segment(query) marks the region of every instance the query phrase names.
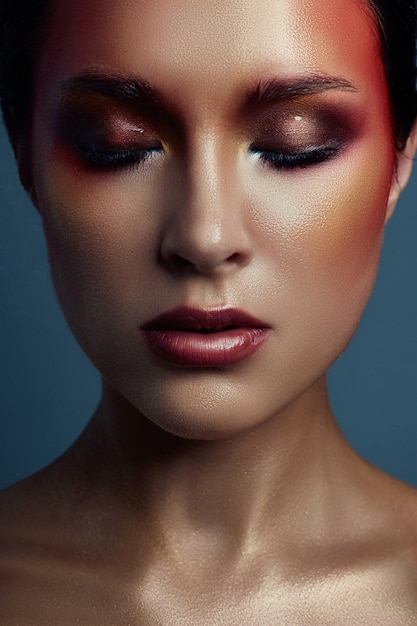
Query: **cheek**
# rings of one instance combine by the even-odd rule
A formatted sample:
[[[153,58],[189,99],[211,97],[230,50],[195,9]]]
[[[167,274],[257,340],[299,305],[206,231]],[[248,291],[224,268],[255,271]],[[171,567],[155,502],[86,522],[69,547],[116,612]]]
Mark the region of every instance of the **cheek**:
[[[334,352],[328,357],[330,361],[345,348],[359,322],[373,287],[377,271],[384,227],[387,201],[392,178],[392,162],[388,157],[384,163],[366,160],[361,168],[356,161],[327,165],[319,171],[304,172],[291,180],[291,176],[265,177],[262,193],[253,194],[251,204],[253,217],[262,236],[259,247],[267,265],[275,268],[273,279],[278,302],[285,302],[282,311],[283,324],[296,330],[295,334],[311,344],[311,354],[314,359],[320,342],[322,350],[332,337]]]
[[[139,183],[134,177],[97,177],[77,175],[65,166],[62,161],[58,160],[54,166],[50,163],[38,169],[37,188],[50,260],[52,277],[59,300],[70,327],[83,347],[107,345],[107,333],[110,328],[119,338],[136,327],[138,311],[146,310],[148,300],[144,278],[148,276],[155,259],[159,225],[156,219],[162,199],[155,197],[153,183],[144,174]]]
[[[158,226],[154,218],[158,213],[161,199],[155,196],[155,182],[145,174],[138,176],[87,175],[72,171],[58,158],[56,167],[49,163],[38,169],[36,183],[47,242],[53,271],[64,271],[70,275],[75,272],[81,276],[101,270],[102,275],[115,273],[130,260],[132,268],[139,268],[149,256],[150,242],[154,240]],[[123,281],[123,274],[118,278]]]
[[[308,261],[319,273],[337,277],[341,275],[352,280],[359,280],[368,268],[372,271],[376,270],[385,222],[386,209],[391,176],[381,177],[378,172],[359,172],[352,168],[348,185],[336,177],[331,188],[321,204],[319,199],[316,206],[318,219],[313,223],[310,231],[306,235],[305,248],[308,253]],[[316,204],[314,195],[312,201]]]
[[[314,171],[283,175],[270,173],[251,192],[251,208],[253,219],[263,236],[261,248],[272,251],[282,266],[284,274],[292,275],[300,272],[310,278],[319,275],[324,282],[343,276],[352,280],[359,279],[370,265],[373,272],[377,262],[383,234],[387,202],[392,178],[392,163],[388,158],[385,163],[374,166],[361,167],[353,161],[336,166],[332,165],[322,167],[319,175]]]

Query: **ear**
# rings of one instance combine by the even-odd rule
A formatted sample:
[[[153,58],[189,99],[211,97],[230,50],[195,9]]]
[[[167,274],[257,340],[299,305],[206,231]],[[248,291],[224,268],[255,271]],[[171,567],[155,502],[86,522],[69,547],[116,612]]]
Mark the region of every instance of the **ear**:
[[[397,151],[397,155],[396,166],[393,175],[387,206],[386,217],[385,221],[387,222],[391,217],[394,211],[396,204],[401,193],[406,186],[410,178],[413,166],[413,161],[417,148],[417,122],[416,120],[409,136],[404,151]]]
[[[23,142],[12,139],[11,141],[17,164],[20,181],[30,198],[36,209],[39,211],[38,201],[37,198],[32,174],[31,159],[31,153],[29,145],[25,142]]]

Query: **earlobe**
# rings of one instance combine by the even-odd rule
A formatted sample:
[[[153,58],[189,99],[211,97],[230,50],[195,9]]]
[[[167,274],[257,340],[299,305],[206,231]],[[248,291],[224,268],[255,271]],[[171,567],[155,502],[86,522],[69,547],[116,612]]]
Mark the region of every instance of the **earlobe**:
[[[401,193],[406,186],[411,176],[414,160],[417,148],[417,122],[415,122],[408,139],[404,151],[397,151],[397,157],[395,169],[393,175],[387,206],[386,217],[385,221],[387,222],[391,217],[394,211],[397,202]]]

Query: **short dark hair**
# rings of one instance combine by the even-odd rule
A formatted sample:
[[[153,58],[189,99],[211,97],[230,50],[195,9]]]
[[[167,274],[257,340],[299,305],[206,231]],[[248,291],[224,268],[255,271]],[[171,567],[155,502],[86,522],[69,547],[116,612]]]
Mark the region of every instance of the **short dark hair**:
[[[53,0],[0,0],[0,100],[4,121],[10,137],[17,142],[22,142],[28,139],[30,131],[31,106],[33,99],[33,78],[35,65],[42,42],[46,34],[54,3]],[[371,8],[377,25],[381,44],[381,52],[390,98],[393,130],[397,148],[403,149],[417,114],[416,79],[416,0],[361,0]]]
[[[365,0],[372,9],[377,22],[381,46],[381,52],[390,99],[393,129],[397,148],[402,149],[404,148],[417,114],[416,75],[416,11],[416,0]]]
[[[50,14],[52,10],[53,0],[0,0],[0,101],[4,122],[10,138],[17,142],[23,142],[27,140],[30,132],[30,126],[33,98],[33,81],[35,66],[43,40],[46,37]]]

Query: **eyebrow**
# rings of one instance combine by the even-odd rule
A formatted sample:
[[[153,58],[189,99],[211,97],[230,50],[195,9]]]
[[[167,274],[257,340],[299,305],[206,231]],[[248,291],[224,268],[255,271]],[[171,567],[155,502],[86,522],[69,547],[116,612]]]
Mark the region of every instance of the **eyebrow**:
[[[97,94],[128,102],[165,109],[163,96],[160,92],[145,81],[129,76],[117,75],[88,71],[65,80],[60,83],[60,92],[64,95],[80,92]],[[324,74],[314,73],[293,78],[273,78],[264,80],[244,92],[243,106],[254,106],[276,102],[296,99],[304,96],[320,94],[332,90],[338,90],[354,92],[358,91],[354,84],[344,78],[334,77]]]
[[[145,81],[140,80],[127,76],[123,76],[107,74],[99,74],[95,72],[86,72],[65,80],[61,82],[59,91],[64,95],[78,93],[90,93],[105,96],[124,101],[160,106],[162,98],[156,89],[152,87]]]
[[[246,92],[245,104],[249,106],[272,103],[276,101],[282,101],[295,99],[310,95],[315,95],[332,90],[337,90],[355,92],[359,92],[353,83],[343,78],[334,77],[323,74],[314,73],[310,75],[287,79],[271,79],[259,82],[254,88],[250,89]]]

